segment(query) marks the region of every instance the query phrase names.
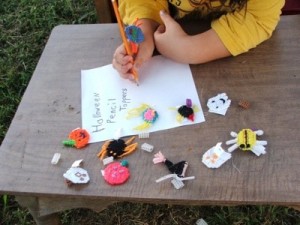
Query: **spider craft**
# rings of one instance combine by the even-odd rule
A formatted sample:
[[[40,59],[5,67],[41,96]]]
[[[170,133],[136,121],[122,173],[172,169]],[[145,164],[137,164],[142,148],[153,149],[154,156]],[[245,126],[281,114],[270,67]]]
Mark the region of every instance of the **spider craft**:
[[[138,143],[133,143],[131,144],[135,138],[135,136],[133,136],[125,142],[123,139],[121,139],[106,141],[103,145],[100,151],[97,156],[98,156],[98,158],[102,159],[106,156],[110,157],[111,156],[115,159],[124,157],[124,156],[128,155],[133,152],[137,149]]]
[[[124,183],[128,180],[130,176],[130,172],[128,168],[128,163],[127,161],[123,161],[121,162],[115,162],[108,165],[102,172],[103,177],[106,182],[112,185],[119,185]]]
[[[228,145],[234,144],[232,146],[228,148],[228,151],[231,152],[238,148],[239,148],[244,151],[251,151],[258,156],[259,156],[266,153],[265,148],[264,146],[267,145],[267,141],[261,140],[262,141],[257,140],[257,136],[259,136],[263,135],[263,131],[262,130],[258,130],[254,131],[250,129],[243,129],[237,133],[235,132],[231,132],[231,136],[235,138],[231,140],[229,140],[225,143]]]
[[[88,143],[90,136],[88,132],[84,129],[80,128],[75,128],[77,129],[72,130],[69,135],[69,139],[68,140],[64,140],[63,143],[65,146],[72,147],[81,148],[85,147]]]
[[[127,116],[126,118],[129,119],[140,116],[142,116],[142,118],[144,122],[140,125],[133,128],[135,130],[143,130],[147,129],[157,120],[158,116],[158,115],[157,111],[146,104],[142,104],[140,107],[136,108],[134,108],[128,111]]]
[[[159,151],[159,152],[154,155],[153,162],[154,164],[161,163],[163,162],[167,167],[170,172],[177,175],[179,177],[184,177],[185,175],[186,170],[188,166],[188,162],[184,161],[181,161],[175,164],[170,161],[167,159],[166,159],[164,155]]]
[[[174,107],[169,108],[172,109],[177,110],[178,114],[177,113],[176,119],[180,124],[185,118],[193,122],[194,122],[194,114],[199,111],[198,107],[196,105],[192,105],[192,103],[191,99],[186,99],[186,104],[176,108]]]

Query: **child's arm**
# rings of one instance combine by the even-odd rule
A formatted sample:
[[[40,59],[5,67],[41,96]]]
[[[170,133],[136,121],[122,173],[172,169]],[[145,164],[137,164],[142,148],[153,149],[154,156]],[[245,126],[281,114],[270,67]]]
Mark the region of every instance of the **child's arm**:
[[[219,58],[225,57],[230,55],[230,52],[226,48],[214,30],[211,29],[203,33],[197,35],[191,36],[185,33],[179,24],[165,12],[161,11],[161,17],[165,25],[158,28],[154,35],[155,39],[155,43],[156,47],[161,54],[169,58],[182,63],[196,64],[203,63]]]
[[[174,20],[166,14],[161,15],[166,27],[166,31],[160,27],[155,34],[155,44],[161,54],[180,62],[195,64],[208,62],[209,61],[231,55],[237,55],[245,52],[271,37],[272,33],[277,25],[280,18],[281,10],[285,0],[248,0],[246,7],[240,11],[224,15],[212,22],[212,28],[206,32],[193,36],[188,36]]]
[[[217,33],[221,40],[224,44],[231,54],[235,56],[244,52],[247,52],[249,49],[254,48],[261,43],[269,38],[270,38],[278,23],[280,19],[281,11],[284,4],[284,0],[248,0],[247,5],[240,11],[224,15],[217,20],[213,21],[211,25],[213,30]]]

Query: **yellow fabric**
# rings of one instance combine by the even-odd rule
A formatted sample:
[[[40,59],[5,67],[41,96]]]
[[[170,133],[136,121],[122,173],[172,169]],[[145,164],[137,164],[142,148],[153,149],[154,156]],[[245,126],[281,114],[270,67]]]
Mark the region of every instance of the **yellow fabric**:
[[[120,16],[122,17],[124,24],[133,24],[133,23],[137,18],[140,19],[149,18],[147,19],[152,19],[162,24],[162,22],[160,18],[159,13],[160,10],[164,10],[168,13],[168,2],[165,0],[144,0],[146,1],[140,0],[119,0],[119,8]]]
[[[237,55],[247,51],[269,38],[277,25],[279,21],[282,8],[284,4],[284,0],[248,0],[247,5],[240,10],[239,5],[229,6],[230,0],[222,1],[224,0],[169,0],[169,2],[177,8],[177,17],[182,17],[190,12],[195,11],[204,17],[211,14],[220,12],[224,15],[212,21],[211,25],[213,30],[215,31],[225,46],[232,55]],[[162,22],[159,15],[159,10],[165,10],[168,12],[168,0],[119,0],[119,10],[125,24],[132,24],[136,18],[148,18],[156,21],[161,24]]]
[[[272,34],[279,21],[282,8],[284,4],[284,0],[249,0],[247,4],[247,8],[237,12],[227,14],[220,17],[219,19],[212,22],[212,29],[214,29],[225,46],[229,51],[234,56],[247,51],[250,49],[255,47],[262,42],[271,37]]]

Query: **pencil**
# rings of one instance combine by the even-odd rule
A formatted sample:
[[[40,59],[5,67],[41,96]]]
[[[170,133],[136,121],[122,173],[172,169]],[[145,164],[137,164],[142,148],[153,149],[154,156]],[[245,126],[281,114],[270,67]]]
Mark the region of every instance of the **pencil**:
[[[112,2],[113,7],[114,11],[117,21],[121,36],[123,44],[124,44],[126,51],[128,55],[133,56],[133,54],[131,50],[131,48],[127,40],[127,38],[125,32],[124,26],[119,13],[118,8],[117,1],[115,0],[111,0]],[[132,70],[131,71],[134,77],[134,79],[137,84],[139,83],[138,79],[138,75],[137,71],[132,68]]]

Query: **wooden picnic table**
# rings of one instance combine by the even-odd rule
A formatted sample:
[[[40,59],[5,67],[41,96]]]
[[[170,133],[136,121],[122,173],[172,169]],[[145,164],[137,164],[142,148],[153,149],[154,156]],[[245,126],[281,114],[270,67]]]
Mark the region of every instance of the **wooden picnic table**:
[[[172,161],[186,160],[190,163],[186,176],[195,176],[196,180],[186,181],[183,189],[177,190],[168,182],[155,183],[156,179],[169,173],[164,166],[152,164],[153,154],[139,150],[125,158],[130,163],[131,176],[126,184],[112,187],[105,182],[101,174],[102,164],[96,156],[103,143],[94,143],[82,150],[64,147],[62,143],[72,129],[81,126],[81,69],[89,69],[110,64],[114,50],[121,42],[117,24],[73,25],[60,25],[53,30],[0,149],[0,193],[15,195],[22,206],[27,206],[39,225],[60,223],[56,212],[73,208],[89,208],[98,211],[115,202],[121,201],[200,205],[257,205],[264,204],[286,206],[300,208],[300,178],[299,174],[300,162],[300,100],[300,15],[282,17],[279,25],[272,38],[245,54],[191,67],[196,86],[206,119],[204,123],[151,133],[146,142],[155,146],[155,152],[160,150]],[[244,128],[261,129],[266,133],[257,139],[268,141],[265,155],[258,157],[251,152],[234,151],[231,159],[218,169],[209,169],[201,161],[203,153],[218,142],[223,142],[223,147],[227,149],[225,142],[231,138],[230,131],[238,131]],[[88,171],[91,179],[88,184],[68,186],[64,183],[63,173],[78,159],[84,159],[83,168]],[[232,101],[226,116],[209,113],[206,103],[209,98],[225,91]],[[59,151],[62,155],[59,165],[50,164],[53,154]],[[249,109],[243,110],[237,104],[242,99],[249,101],[251,105]],[[146,141],[137,138],[139,145]]]

